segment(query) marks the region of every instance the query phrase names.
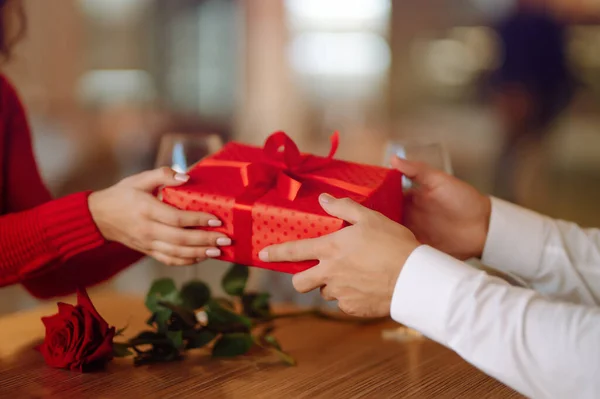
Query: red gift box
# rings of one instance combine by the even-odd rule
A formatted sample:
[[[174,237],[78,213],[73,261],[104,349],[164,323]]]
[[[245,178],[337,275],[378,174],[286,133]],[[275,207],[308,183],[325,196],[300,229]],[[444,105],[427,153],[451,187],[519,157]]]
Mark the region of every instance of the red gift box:
[[[348,197],[361,204],[377,211],[397,222],[401,220],[402,189],[401,174],[397,170],[342,161],[333,159],[339,142],[337,133],[332,136],[332,146],[329,156],[323,157],[300,153],[295,143],[282,131],[269,136],[263,149],[231,141],[219,152],[202,160],[189,170],[190,180],[182,186],[164,188],[162,194],[163,201],[180,209],[206,212],[217,216],[223,223],[223,227],[206,229],[222,232],[233,239],[233,246],[222,248],[221,260],[289,273],[298,273],[316,265],[316,261],[292,263],[264,263],[259,260],[258,253],[267,246],[293,240],[313,238],[332,233],[346,226],[346,222],[325,213],[318,202],[320,193],[328,193],[338,198]]]

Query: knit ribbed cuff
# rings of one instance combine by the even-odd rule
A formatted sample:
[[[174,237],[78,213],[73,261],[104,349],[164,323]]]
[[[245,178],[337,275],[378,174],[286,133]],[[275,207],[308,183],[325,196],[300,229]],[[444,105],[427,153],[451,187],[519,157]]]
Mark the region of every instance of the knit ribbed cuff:
[[[88,198],[91,192],[81,192],[48,202],[39,208],[41,225],[48,240],[64,261],[82,252],[90,250],[105,244],[105,240],[99,231],[90,213],[88,203]]]

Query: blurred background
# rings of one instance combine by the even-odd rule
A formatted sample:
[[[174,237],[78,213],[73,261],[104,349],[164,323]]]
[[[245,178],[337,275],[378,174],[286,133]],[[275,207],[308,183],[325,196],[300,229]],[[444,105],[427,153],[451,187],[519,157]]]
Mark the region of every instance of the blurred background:
[[[442,143],[449,153],[455,175],[490,193],[545,213],[589,226],[600,226],[600,73],[600,0],[172,0],[24,0],[30,29],[10,63],[2,67],[18,88],[28,110],[41,172],[56,197],[81,190],[105,188],[126,176],[155,166],[161,136],[171,132],[219,135],[224,142],[233,139],[260,145],[271,132],[282,129],[290,134],[304,151],[326,154],[331,131],[341,131],[339,158],[382,165],[386,145],[392,140],[417,140]],[[172,270],[146,259],[107,285],[112,289],[143,293],[156,276],[172,275],[179,279],[188,278],[190,270]],[[35,303],[17,286],[0,291],[0,311],[6,312]],[[194,269],[197,276],[217,284],[225,265],[206,263]],[[274,277],[259,271],[253,272],[254,285],[264,284]],[[280,298],[290,295],[288,282],[282,280]]]

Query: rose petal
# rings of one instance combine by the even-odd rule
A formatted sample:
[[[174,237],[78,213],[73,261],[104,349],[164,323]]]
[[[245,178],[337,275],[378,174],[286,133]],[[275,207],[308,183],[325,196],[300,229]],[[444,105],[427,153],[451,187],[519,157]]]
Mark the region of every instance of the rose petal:
[[[68,368],[73,371],[83,372],[83,364],[81,360],[76,360],[70,364]]]
[[[79,290],[77,294],[78,305],[75,306],[63,303],[58,303],[58,313],[52,316],[42,318],[46,331],[44,343],[36,348],[43,356],[47,364],[53,367],[64,368],[82,372],[103,367],[113,358],[113,350],[112,343],[115,333],[115,328],[110,326],[97,312],[85,290]]]
[[[89,311],[94,315],[96,319],[101,320],[106,323],[100,315],[95,308],[88,295],[86,289],[77,289],[77,305]]]
[[[78,345],[78,337],[75,331],[75,327],[78,323],[78,321],[75,317],[66,323],[65,328],[67,343],[66,348],[67,352],[76,352]]]
[[[84,323],[84,328],[82,333],[82,337],[77,353],[77,359],[85,359],[89,354],[94,352],[96,348],[100,343],[102,339],[102,337],[97,335],[95,330],[96,330],[95,323],[96,325],[96,320],[92,314],[85,309],[81,308],[80,310],[82,319]]]
[[[47,330],[56,328],[60,328],[64,323],[64,318],[57,314],[55,315],[46,317],[42,317],[41,319],[46,329]]]
[[[104,360],[108,361],[113,358],[113,340],[115,333],[115,329],[111,328],[108,333],[104,338],[100,346],[97,347],[96,350],[87,357],[86,358],[86,363],[90,363],[95,362],[100,360]]]
[[[71,346],[74,352],[74,353],[78,354],[80,350],[84,337],[85,328],[83,315],[81,313],[81,309],[78,309],[76,313],[76,317],[74,317],[73,326],[73,333],[72,344]]]
[[[44,344],[42,348],[42,353],[45,359],[48,364],[54,367],[61,368],[68,366],[71,360],[64,355],[65,349],[60,342],[62,341],[61,334],[64,333],[60,330],[56,330],[51,334],[46,336]]]
[[[88,295],[85,290],[78,290],[77,294],[78,302],[77,307],[81,308],[91,313],[92,313],[93,317],[98,321],[98,325],[103,335],[108,331],[109,327],[108,323],[102,318],[95,308]]]
[[[54,328],[63,326],[66,320],[69,320],[72,316],[73,312],[75,311],[75,307],[71,305],[62,303],[58,303],[58,307],[59,311],[58,313],[51,316],[43,317],[41,319],[47,330],[49,328]]]
[[[87,362],[88,357],[94,354],[107,336],[114,337],[114,327],[108,329],[104,332],[100,329],[98,320],[94,318],[92,314],[83,309],[80,309],[84,317],[85,325],[85,332],[79,355],[79,357]]]
[[[58,315],[65,317],[69,317],[75,308],[73,305],[60,302],[57,303],[58,311]]]

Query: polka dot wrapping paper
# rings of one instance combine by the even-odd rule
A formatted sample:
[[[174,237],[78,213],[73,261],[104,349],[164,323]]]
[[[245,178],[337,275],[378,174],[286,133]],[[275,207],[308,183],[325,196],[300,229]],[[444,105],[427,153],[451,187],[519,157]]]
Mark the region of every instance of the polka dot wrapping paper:
[[[344,221],[326,214],[318,202],[319,194],[328,193],[338,198],[347,197],[398,222],[402,215],[402,176],[397,170],[342,161],[333,159],[339,138],[336,132],[332,138],[332,149],[328,157],[300,153],[294,142],[284,132],[276,132],[268,138],[263,149],[234,142],[229,143],[219,152],[202,160],[189,170],[190,180],[182,186],[164,188],[162,194],[163,201],[180,209],[206,212],[217,216],[223,223],[222,227],[205,229],[222,232],[233,239],[233,246],[222,248],[221,260],[294,274],[305,270],[315,265],[316,261],[292,263],[264,263],[259,260],[258,253],[269,245],[295,240],[318,237],[335,232],[348,225]]]

